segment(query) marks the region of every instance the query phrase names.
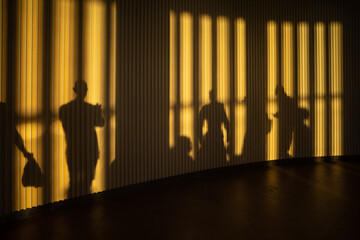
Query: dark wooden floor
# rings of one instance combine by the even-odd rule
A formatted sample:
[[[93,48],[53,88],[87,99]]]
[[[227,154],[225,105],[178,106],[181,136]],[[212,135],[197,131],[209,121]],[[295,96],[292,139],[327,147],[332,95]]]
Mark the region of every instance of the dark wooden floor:
[[[15,220],[8,220],[2,223],[0,229],[1,239],[359,239],[360,233],[360,162],[358,158],[349,158],[307,161],[280,162],[269,165],[264,164],[214,171],[168,179],[126,188],[91,197],[68,201],[55,207],[46,207],[28,217]]]

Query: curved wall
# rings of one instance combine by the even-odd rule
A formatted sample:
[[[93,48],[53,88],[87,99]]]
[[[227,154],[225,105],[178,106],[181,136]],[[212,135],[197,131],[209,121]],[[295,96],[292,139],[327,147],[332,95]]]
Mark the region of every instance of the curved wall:
[[[11,1],[1,0],[1,90],[1,188],[1,215],[51,202],[166,177],[214,168],[263,161],[309,157],[359,154],[359,111],[356,105],[359,101],[359,19],[355,6],[339,1],[217,1],[213,0],[203,1],[117,1],[23,0]],[[81,85],[79,78],[85,81],[87,88],[85,100],[81,101]]]

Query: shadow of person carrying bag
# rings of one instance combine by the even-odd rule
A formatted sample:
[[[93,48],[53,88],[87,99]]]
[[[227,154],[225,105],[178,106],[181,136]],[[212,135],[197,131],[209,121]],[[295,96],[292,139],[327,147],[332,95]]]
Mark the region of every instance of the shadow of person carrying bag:
[[[44,186],[44,179],[45,177],[41,170],[32,153],[27,153],[29,154],[26,154],[27,163],[25,165],[22,177],[22,183],[24,187],[40,187]]]

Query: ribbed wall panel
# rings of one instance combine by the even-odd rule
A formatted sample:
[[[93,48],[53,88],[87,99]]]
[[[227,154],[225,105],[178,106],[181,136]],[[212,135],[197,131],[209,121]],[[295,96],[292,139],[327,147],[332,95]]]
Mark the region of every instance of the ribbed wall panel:
[[[1,215],[44,204],[161,178],[226,166],[280,159],[360,154],[359,109],[355,106],[359,99],[359,18],[352,5],[339,2],[309,1],[290,3],[283,1],[194,1],[138,0],[128,1],[22,0],[10,1],[2,0],[0,6],[0,52],[1,142]],[[79,97],[82,84],[79,80],[86,82],[87,92],[83,102]],[[38,167],[26,167],[34,159]]]
[[[7,74],[6,76],[7,62],[7,2],[6,0],[2,0],[0,6],[0,29],[1,27],[0,36],[0,47],[1,45],[0,54],[0,72],[1,76],[0,89],[0,98],[1,102],[6,102],[6,80]]]
[[[33,153],[34,157],[41,169],[43,164],[42,153],[42,138],[43,132],[42,117],[43,105],[42,94],[43,79],[42,74],[42,54],[43,50],[42,45],[43,23],[41,15],[43,8],[43,1],[31,1],[23,0],[18,2],[17,9],[18,21],[16,27],[16,52],[15,107],[15,113],[17,117],[16,129],[22,138],[26,149],[23,150],[19,147],[14,149],[13,168],[14,194],[14,209],[15,211],[43,204],[42,203],[43,188],[24,187],[22,183],[22,177],[24,173],[25,165],[29,159],[26,159],[23,153],[27,151]],[[30,176],[30,178],[35,178],[38,176]]]

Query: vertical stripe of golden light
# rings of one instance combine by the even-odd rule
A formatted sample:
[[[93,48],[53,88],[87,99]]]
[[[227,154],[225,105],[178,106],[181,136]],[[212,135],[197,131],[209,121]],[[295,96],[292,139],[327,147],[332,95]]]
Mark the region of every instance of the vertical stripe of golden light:
[[[39,116],[42,112],[42,55],[43,23],[42,19],[43,13],[42,9],[43,0],[35,0],[31,3],[33,4],[32,11],[32,26],[31,24],[33,38],[32,45],[32,54],[31,58],[32,64],[31,88],[29,93],[31,96],[31,108],[34,106],[32,110],[32,115],[37,117],[34,123],[32,120],[30,131],[31,131],[31,149],[28,151],[33,152],[39,165],[42,166],[42,146],[41,148],[42,140],[42,124],[41,120]],[[35,206],[42,203],[42,188],[31,188],[32,196],[31,202],[31,206]]]
[[[51,57],[52,55],[52,74],[51,78],[52,84],[50,89],[51,91],[51,99],[50,104],[52,113],[57,114],[60,106],[59,102],[59,97],[58,90],[60,82],[58,74],[59,72],[59,49],[60,45],[59,43],[60,27],[59,29],[60,17],[59,12],[60,0],[53,2],[52,11],[53,14],[52,19],[52,49],[51,47],[52,52]],[[59,177],[57,169],[59,162],[63,157],[59,156],[60,152],[65,151],[65,149],[59,149],[59,141],[65,141],[64,137],[65,138],[61,124],[57,116],[52,124],[51,129],[52,157],[51,155],[52,165],[52,169],[50,170],[50,174],[52,177],[52,186],[51,201],[57,201],[61,199],[58,196],[58,181]]]
[[[342,128],[343,124],[342,119],[343,115],[342,104],[343,85],[342,60],[342,27],[341,23],[337,22],[330,22],[330,37],[329,41],[330,45],[330,91],[331,97],[330,101],[331,111],[331,155],[342,155],[343,151],[342,134]]]
[[[21,40],[20,42],[22,30],[21,25],[21,21],[17,21],[16,24],[16,40],[15,38],[16,44],[15,50],[16,52],[16,61],[15,84],[15,91],[16,99],[20,98],[19,97],[18,91],[21,79],[21,59],[20,55],[21,51]],[[19,178],[21,170],[20,169],[20,163],[21,153],[15,151],[14,156],[14,170],[13,168],[14,174],[14,208],[11,210],[15,210],[21,209],[20,204],[20,185]],[[17,19],[20,19],[22,15],[21,8],[21,4],[17,4],[16,11]],[[20,109],[19,105],[18,100],[15,100],[16,108]]]
[[[219,16],[217,19],[217,97],[218,101],[224,104],[227,117],[229,119],[230,109],[230,64],[229,45],[230,47],[229,40],[229,19],[223,16]],[[225,147],[229,146],[228,145],[227,140],[227,134],[229,133],[224,130],[224,125],[222,128],[224,135],[224,139]],[[229,161],[229,157],[227,154],[227,161]]]
[[[278,61],[277,51],[277,25],[275,21],[271,21],[267,23],[267,69],[268,73],[267,84],[267,112],[269,116],[272,121],[272,125],[271,130],[267,135],[266,148],[267,160],[274,160],[278,158],[278,140],[279,126],[278,119],[272,116],[278,111],[278,104],[276,99],[275,90],[277,82],[278,75],[277,68]]]
[[[310,112],[310,93],[309,88],[310,84],[309,62],[309,28],[308,24],[304,22],[300,22],[297,27],[298,49],[298,106],[307,110]],[[310,118],[305,120],[305,125],[310,128]]]
[[[51,127],[52,151],[52,159],[53,163],[52,176],[52,201],[57,201],[65,199],[67,196],[67,191],[69,184],[69,173],[67,168],[66,155],[66,146],[65,135],[60,121],[58,115],[59,109],[62,105],[67,103],[72,100],[75,96],[71,87],[74,85],[76,73],[76,64],[74,63],[75,40],[75,31],[74,27],[75,23],[75,2],[68,0],[64,1],[58,0],[54,1],[53,10],[53,37],[52,41],[53,45],[52,62],[53,60],[52,69],[51,102],[51,112],[55,115],[55,119]]]
[[[66,15],[68,9],[66,9],[68,1],[62,1],[60,4],[60,36],[59,59],[59,78],[60,80],[59,87],[57,90],[59,93],[59,99],[68,99],[68,89],[64,89],[63,82],[68,75],[68,66],[67,57],[69,49],[68,48],[68,40],[67,42],[68,36],[68,19]],[[67,172],[65,168],[66,166],[65,161],[64,151],[62,150],[60,155],[62,160],[58,166],[58,178],[59,196],[60,200],[66,199],[66,191],[64,175]],[[60,149],[65,149],[65,145],[64,141],[60,140]],[[61,128],[61,126],[58,127]]]
[[[6,102],[6,81],[7,55],[7,0],[1,0],[0,5],[0,57],[0,101],[2,102]]]
[[[21,47],[20,46],[21,26],[20,21],[17,21],[16,24],[15,52],[16,63],[15,80],[15,94],[17,98],[17,95],[18,87],[21,80],[21,75],[20,54]],[[15,151],[14,156],[13,167],[14,165],[13,173],[14,177],[13,179],[14,183],[13,187],[15,188],[13,189],[14,195],[14,205],[12,210],[17,211],[15,210],[20,209],[20,203],[18,199],[20,198],[20,192],[19,181],[17,181],[20,175],[20,153],[16,152]],[[16,15],[17,19],[19,19],[21,15],[21,11],[20,4],[17,4],[16,9]],[[16,101],[15,100],[16,104],[15,108],[18,105]]]
[[[209,97],[209,93],[212,87],[212,32],[211,17],[208,15],[200,15],[199,44],[199,59],[200,65],[199,63],[200,68],[199,75],[199,111],[202,106],[209,103],[210,101]],[[208,130],[207,122],[206,121],[202,128],[202,133],[205,134]]]
[[[3,97],[4,93],[3,94],[4,88],[3,84],[4,80],[4,76],[3,75],[5,67],[3,66],[4,62],[4,46],[3,44],[6,37],[6,36],[3,32],[4,25],[6,25],[5,21],[3,21],[3,16],[4,18],[5,12],[3,6],[6,2],[5,0],[1,0],[0,3],[0,100],[1,102],[5,102],[6,101],[6,97],[4,101]]]
[[[315,156],[326,156],[326,118],[327,114],[326,109],[326,71],[325,34],[325,27],[324,23],[319,22],[315,24],[314,55],[315,53],[315,127]]]
[[[105,66],[101,65],[104,63],[105,55],[105,31],[106,27],[105,25],[106,3],[102,1],[84,1],[84,51],[83,51],[84,67],[83,72],[84,78],[88,85],[87,103],[95,104],[100,103],[103,109],[105,101],[104,94],[104,86],[105,82],[104,77]],[[104,144],[104,128],[96,128],[100,153],[100,156],[96,167],[95,178],[92,184],[92,193],[105,190],[104,161],[105,157]]]
[[[42,110],[42,47],[41,42],[43,33],[42,28],[43,21],[41,17],[43,2],[38,0],[30,1],[22,0],[18,5],[17,15],[18,13],[20,20],[18,23],[16,32],[17,40],[17,57],[15,89],[16,94],[15,99],[15,112],[22,119],[32,119],[29,121],[21,120],[17,126],[18,131],[24,140],[25,148],[33,154],[41,169],[42,165],[42,145],[41,147],[42,127],[41,122],[38,117]],[[15,195],[14,202],[15,210],[19,210],[35,206],[42,204],[42,188],[37,189],[33,187],[24,188],[21,184],[21,177],[27,160],[23,158],[22,153],[16,149],[14,156],[15,167],[14,171]]]
[[[191,143],[194,144],[194,140],[193,123],[194,119],[193,112],[193,20],[191,15],[187,12],[182,12],[180,16],[180,107],[180,135],[190,138]],[[195,151],[191,150],[190,155],[193,157],[194,152]]]
[[[44,122],[42,117],[43,113],[42,105],[43,105],[43,75],[43,37],[44,33],[43,14],[44,10],[43,5],[43,0],[38,0],[38,14],[35,14],[35,16],[38,15],[38,31],[37,52],[36,54],[38,59],[37,74],[37,88],[36,95],[33,96],[37,98],[36,99],[38,108],[38,113],[42,115],[38,119],[38,126],[37,133],[39,137],[37,139],[37,149],[36,158],[39,165],[43,173],[44,171],[43,165],[44,166],[42,157],[43,155],[42,139],[43,135],[43,126]],[[43,188],[38,189],[37,198],[37,205],[43,204]]]
[[[176,63],[176,28],[176,15],[174,11],[170,11],[170,36],[169,69],[169,123],[169,146],[170,148],[174,147],[175,143],[175,108],[174,110],[176,103],[176,78],[177,74]]]
[[[31,24],[32,26],[32,21],[31,14],[32,16],[31,8],[32,3],[28,1],[22,1],[22,8],[25,12],[22,19],[22,28],[25,29],[21,38],[22,44],[21,42],[22,47],[21,52],[26,54],[22,56],[21,63],[22,70],[21,84],[19,85],[20,95],[20,111],[15,113],[24,114],[31,117],[32,110],[31,107],[31,69],[32,61],[31,57],[32,51],[31,47],[32,37],[32,31]],[[31,192],[29,188],[22,188],[20,183],[21,190],[21,205],[22,209],[25,208],[31,207],[30,200]],[[24,139],[31,138],[31,132],[27,124],[21,124],[19,133]],[[25,159],[22,159],[21,164],[21,170],[24,169]],[[14,98],[18,100],[19,98]]]
[[[292,98],[294,97],[294,70],[293,72],[294,67],[293,40],[293,25],[289,22],[283,22],[282,25],[281,43],[282,55],[282,62],[281,60],[282,68],[282,72],[281,77],[282,85],[286,94],[287,95]],[[292,157],[294,153],[294,132],[292,132],[292,139],[290,147],[288,153]]]
[[[235,90],[235,154],[240,155],[242,151],[245,134],[246,128],[246,103],[240,103],[245,99],[246,95],[246,24],[244,19],[238,18],[235,23],[235,29],[236,33],[235,35],[236,39],[235,40],[236,48],[235,57],[236,61],[235,72],[236,73],[235,84],[236,89]]]
[[[110,47],[110,99],[110,153],[110,160],[111,162],[116,159],[115,158],[116,150],[115,151],[116,144],[115,146],[116,134],[116,2],[111,3],[111,11],[110,42],[111,46]]]
[[[270,132],[267,136],[267,160],[273,160],[278,158],[278,131],[279,133],[278,119],[273,117],[273,114],[278,111],[278,105],[275,94],[275,90],[277,82],[278,74],[277,69],[278,71],[277,63],[278,65],[277,58],[278,60],[277,51],[278,53],[277,46],[277,25],[275,21],[271,21],[267,23],[267,60],[268,78],[267,82],[268,86],[267,92],[268,100],[267,107],[267,111],[272,122],[272,127]]]
[[[28,11],[27,1],[21,1],[19,5],[20,11],[20,31],[18,36],[20,39],[20,50],[19,48],[21,58],[20,58],[18,63],[21,64],[18,66],[20,73],[20,77],[16,83],[15,87],[16,91],[15,104],[15,114],[29,113],[26,110],[26,90],[28,81],[27,80],[27,54],[29,53],[27,50],[27,36],[31,34],[27,32],[27,17]],[[15,183],[15,187],[18,188],[19,196],[15,196],[15,210],[25,209],[23,208],[29,207],[26,197],[27,194],[26,189],[23,188],[21,184],[21,176],[26,160],[22,157],[21,153],[16,150],[14,150],[18,152],[15,155],[19,164],[14,170],[16,172],[14,181]],[[24,138],[26,138],[26,125],[21,123],[17,127],[19,134]]]

